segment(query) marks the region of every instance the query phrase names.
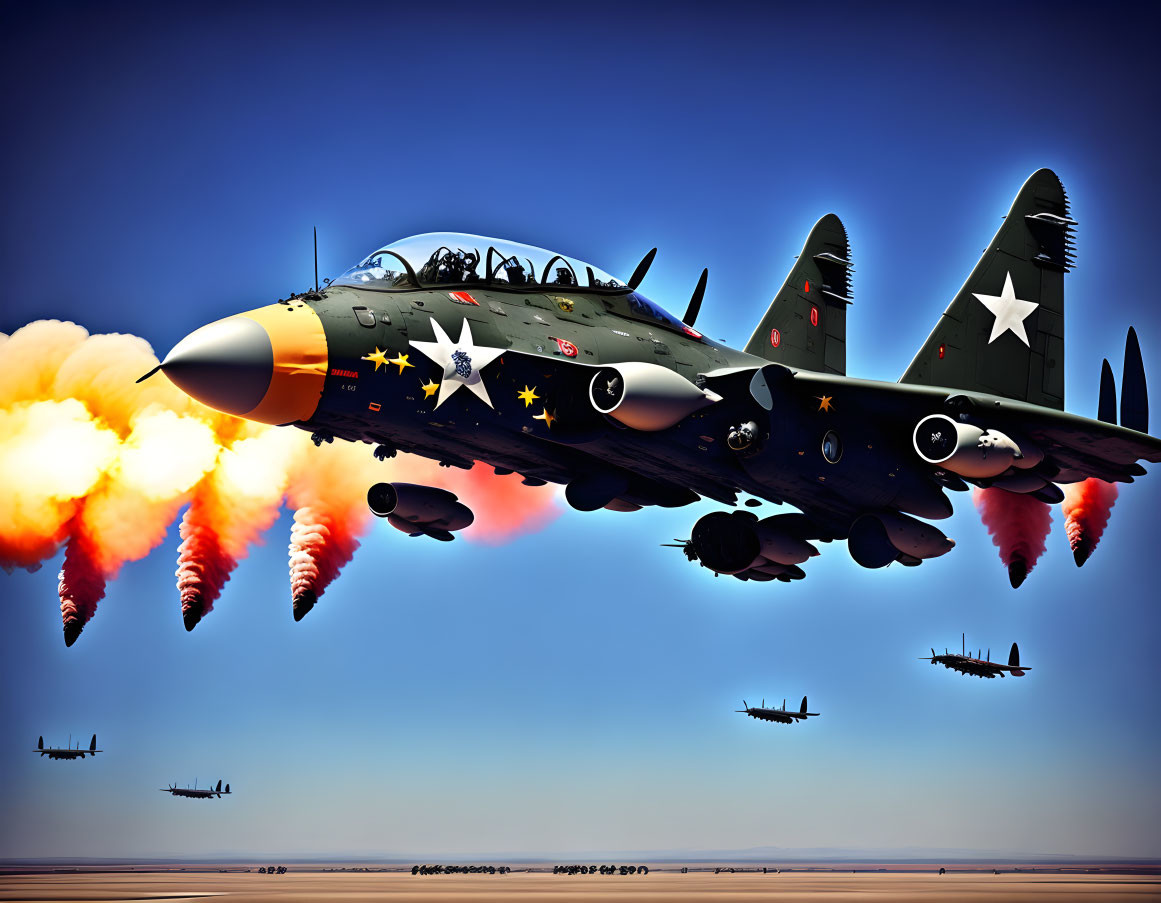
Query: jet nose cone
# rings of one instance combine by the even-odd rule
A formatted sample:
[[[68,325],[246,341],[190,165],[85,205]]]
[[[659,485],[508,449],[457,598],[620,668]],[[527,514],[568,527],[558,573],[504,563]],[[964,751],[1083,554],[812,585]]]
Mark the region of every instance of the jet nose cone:
[[[258,322],[244,317],[232,317],[201,327],[180,341],[163,361],[161,367],[166,376],[185,392],[208,406],[230,414],[243,415],[257,407],[265,396],[274,372],[274,351],[269,335]]]
[[[279,425],[310,420],[319,405],[327,374],[328,350],[325,328],[318,314],[306,303],[271,305],[211,323],[181,340],[159,367],[183,391],[213,408],[262,423]]]

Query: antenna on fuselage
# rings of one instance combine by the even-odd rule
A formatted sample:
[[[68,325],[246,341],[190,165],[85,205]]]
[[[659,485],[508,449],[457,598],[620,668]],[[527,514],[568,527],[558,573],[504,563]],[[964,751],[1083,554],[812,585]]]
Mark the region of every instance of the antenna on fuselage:
[[[313,229],[314,255],[314,277],[315,291],[319,291],[318,268],[317,243],[317,225]]]
[[[692,327],[699,313],[706,288],[708,279],[708,268],[704,268],[689,302],[683,321],[688,326]]]

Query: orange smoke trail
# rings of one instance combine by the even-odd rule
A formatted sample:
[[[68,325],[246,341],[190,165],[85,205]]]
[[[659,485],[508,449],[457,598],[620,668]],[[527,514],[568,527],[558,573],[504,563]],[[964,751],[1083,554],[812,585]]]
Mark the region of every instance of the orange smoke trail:
[[[1079,483],[1064,486],[1065,498],[1062,504],[1067,534],[1076,564],[1079,568],[1087,561],[1097,546],[1110,517],[1111,511],[1118,497],[1118,489],[1115,483],[1109,483],[1096,478],[1089,478]]]
[[[19,402],[0,412],[0,499],[0,565],[32,568],[55,553],[68,536],[69,524],[84,500],[115,461],[120,447],[116,434],[97,423],[79,401],[63,401]]]
[[[215,468],[199,485],[183,518],[176,576],[185,627],[189,631],[211,610],[236,564],[248,555],[250,547],[261,541],[261,535],[277,518],[285,487],[291,456],[301,453],[307,442],[305,435],[292,431],[277,431],[238,420],[229,433],[234,443],[220,451]],[[220,439],[225,431],[219,430]]]
[[[72,533],[67,546],[59,577],[58,590],[65,642],[66,646],[71,646],[95,613],[99,601],[104,597],[106,589],[106,578],[97,561],[91,541],[79,524]]]
[[[1019,587],[1045,549],[1045,542],[1051,526],[1050,506],[1034,497],[997,488],[977,489],[973,493],[973,499],[983,521],[999,550],[1001,560],[1008,569],[1012,588]]]
[[[384,464],[373,459],[367,446],[338,443],[314,450],[304,432],[255,424],[215,412],[185,395],[161,376],[136,384],[136,377],[155,368],[157,360],[146,341],[128,334],[90,335],[76,323],[37,321],[0,338],[0,530],[0,567],[36,568],[68,542],[59,588],[67,642],[72,644],[122,565],[140,559],[159,544],[184,503],[192,502],[181,523],[177,576],[187,628],[212,608],[232,570],[277,517],[284,499],[296,512],[291,547],[292,586],[300,618],[350,559],[371,519],[365,505],[365,490],[376,481],[395,480],[445,486],[460,495],[477,516],[464,535],[470,540],[498,543],[539,527],[557,512],[553,487],[522,487],[517,476],[496,477],[485,464],[466,471],[444,469],[424,458],[402,454]]]
[[[306,449],[296,458],[287,491],[287,501],[295,510],[289,553],[292,603],[294,619],[299,620],[311,609],[345,564],[349,562],[359,545],[358,538],[366,529],[371,518],[366,505],[366,490],[379,470],[367,447],[342,442]]]
[[[214,507],[206,492],[198,492],[183,516],[179,531],[183,541],[178,548],[177,587],[179,591],[185,629],[190,632],[207,612],[212,609],[237,562],[224,551],[214,523]]]

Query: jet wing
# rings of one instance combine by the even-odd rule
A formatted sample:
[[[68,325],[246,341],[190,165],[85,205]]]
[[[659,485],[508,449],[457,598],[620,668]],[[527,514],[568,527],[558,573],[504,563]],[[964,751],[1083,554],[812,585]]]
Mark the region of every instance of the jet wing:
[[[979,393],[966,393],[944,388],[853,379],[796,371],[791,383],[805,394],[830,396],[835,406],[853,407],[877,418],[883,424],[894,421],[908,443],[915,424],[927,414],[970,412],[979,424],[1035,443],[1044,453],[1057,482],[1076,482],[1092,476],[1109,482],[1130,482],[1145,471],[1136,461],[1161,462],[1161,439],[1127,428],[1028,403]]]

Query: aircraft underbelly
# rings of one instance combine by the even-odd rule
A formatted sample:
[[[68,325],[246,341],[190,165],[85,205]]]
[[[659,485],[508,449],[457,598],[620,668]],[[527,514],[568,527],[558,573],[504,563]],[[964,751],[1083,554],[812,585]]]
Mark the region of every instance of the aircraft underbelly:
[[[597,412],[589,399],[590,382],[608,361],[643,361],[671,369],[691,379],[728,361],[725,351],[629,324],[623,329],[582,319],[585,298],[577,297],[572,314],[561,315],[546,295],[475,295],[476,304],[453,303],[438,293],[422,297],[347,291],[333,300],[354,310],[350,315],[335,305],[326,319],[329,371],[317,413],[300,427],[355,441],[381,444],[465,468],[478,461],[536,479],[564,484],[596,478],[627,483],[625,498],[640,504],[680,505],[695,500],[693,493],[731,504],[740,490],[775,502],[791,501],[832,536],[844,536],[859,513],[894,507],[923,516],[941,516],[942,496],[850,401],[778,392],[760,446],[740,454],[727,448],[726,437],[741,421],[761,414],[749,393],[749,370],[721,389],[722,399],[693,413],[668,430],[645,432],[625,427]],[[825,436],[839,435],[844,449],[837,461],[827,461],[821,450]],[[454,343],[456,369],[435,350],[437,339]],[[499,356],[488,352],[497,348],[510,349]]]

